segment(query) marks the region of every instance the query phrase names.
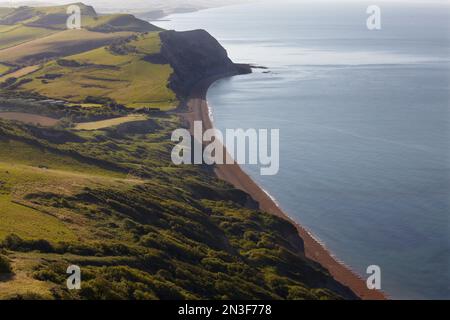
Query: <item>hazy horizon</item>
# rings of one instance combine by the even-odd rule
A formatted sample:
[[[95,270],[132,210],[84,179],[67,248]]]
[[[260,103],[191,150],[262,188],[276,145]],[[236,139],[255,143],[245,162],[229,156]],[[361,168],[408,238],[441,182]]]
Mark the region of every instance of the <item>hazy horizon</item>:
[[[48,6],[69,4],[79,2],[93,6],[98,12],[105,13],[128,13],[135,14],[148,12],[163,11],[167,15],[178,11],[183,12],[193,11],[246,3],[267,2],[264,0],[150,0],[146,1],[138,0],[130,0],[125,3],[114,0],[86,0],[82,1],[72,0],[33,0],[29,1],[19,0],[14,0],[4,1],[0,0],[0,7],[35,6]],[[292,4],[295,5],[300,2],[313,5],[319,3],[329,4],[342,3],[343,5],[358,2],[362,3],[373,4],[368,0],[295,0]],[[446,0],[378,0],[378,3],[411,3],[429,5],[450,4],[450,2]],[[285,3],[293,0],[272,1],[275,6],[279,6],[281,2]]]
[[[145,1],[139,0],[130,0],[125,3],[114,0],[86,0],[82,1],[60,0],[33,0],[29,1],[19,0],[10,0],[6,1],[0,1],[1,5],[11,4],[9,5],[23,4],[67,4],[79,2],[91,5],[111,5],[115,7],[125,6],[128,7],[132,6],[138,8],[138,7],[161,6],[177,6],[181,7],[186,6],[194,6],[209,7],[246,2],[252,2],[263,1],[261,0],[149,0]],[[379,0],[376,2],[387,2],[424,3],[428,4],[433,3],[450,3],[446,0]],[[320,2],[371,2],[367,0],[297,0],[294,2],[311,2],[315,3]],[[286,2],[286,0],[281,0],[282,2]]]
[[[200,9],[220,6],[229,4],[233,4],[243,2],[238,0],[191,0],[187,1],[179,0],[151,0],[147,1],[135,0],[130,0],[125,3],[113,0],[87,0],[83,1],[57,0],[36,0],[28,1],[18,0],[2,1],[0,0],[0,6],[20,6],[25,5],[32,6],[55,5],[61,5],[79,2],[99,8],[110,10],[118,9],[127,10],[155,10],[181,8],[189,8]]]

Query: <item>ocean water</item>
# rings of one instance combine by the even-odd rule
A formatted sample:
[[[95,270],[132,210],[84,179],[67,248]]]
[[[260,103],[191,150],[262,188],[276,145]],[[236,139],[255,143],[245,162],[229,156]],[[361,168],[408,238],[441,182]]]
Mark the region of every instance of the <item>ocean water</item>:
[[[258,166],[244,166],[245,170],[273,196],[287,213],[317,236],[339,258],[364,277],[368,265],[378,265],[381,269],[381,286],[393,299],[450,298],[450,107],[450,4],[435,4],[404,1],[400,3],[380,2],[382,30],[369,31],[366,26],[366,9],[370,2],[308,1],[265,1],[169,16],[168,20],[155,23],[167,29],[186,30],[204,28],[220,41],[234,61],[262,65],[269,68],[268,73],[258,69],[254,74],[224,79],[215,83],[208,94],[215,124],[219,129],[254,128],[280,129],[280,172],[274,176],[260,176]]]

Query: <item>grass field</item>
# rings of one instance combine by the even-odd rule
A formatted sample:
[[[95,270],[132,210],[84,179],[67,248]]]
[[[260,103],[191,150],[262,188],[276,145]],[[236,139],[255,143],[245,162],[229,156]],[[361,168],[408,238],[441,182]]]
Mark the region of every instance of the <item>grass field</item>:
[[[1,18],[5,16],[14,10],[13,8],[0,7],[0,18]]]
[[[0,241],[6,236],[10,234],[16,234],[25,239],[45,238],[54,241],[75,240],[76,238],[72,231],[65,226],[59,219],[38,211],[12,202],[10,196],[0,195],[0,220],[2,221],[0,225]]]
[[[81,123],[77,124],[74,128],[76,130],[96,130],[114,126],[125,123],[146,120],[148,116],[142,115],[132,115],[134,114],[123,117],[116,118],[100,121],[91,122],[85,123]]]
[[[0,8],[0,23],[11,24],[36,25],[47,27],[51,27],[52,29],[61,28],[66,28],[67,12],[68,5],[63,5],[59,6],[49,6],[35,7],[23,6],[15,8]],[[77,3],[81,10],[82,18],[85,18],[87,22],[91,22],[92,18],[95,18],[97,15],[94,9],[81,3]]]
[[[172,70],[169,65],[161,64],[153,64],[142,59],[147,55],[157,53],[160,49],[160,40],[157,32],[149,34],[129,43],[128,45],[137,49],[127,54],[119,55],[104,47],[65,58],[77,62],[83,66],[73,67],[62,66],[55,61],[45,64],[43,68],[33,74],[33,81],[24,85],[24,89],[34,91],[49,97],[82,103],[87,96],[106,97],[110,98],[129,107],[157,107],[163,110],[169,110],[176,106],[176,96],[168,87],[168,83]],[[59,74],[58,79],[44,83],[37,78],[45,76],[47,74]]]
[[[55,125],[58,123],[58,119],[54,119],[49,117],[42,116],[28,113],[12,112],[0,112],[0,119],[10,120],[14,120],[26,123],[43,126],[44,127],[50,127]]]
[[[141,32],[150,31],[157,31],[161,29],[144,21],[137,19],[133,16],[128,14],[110,14],[112,15],[99,16],[95,19],[85,20],[84,25],[87,29],[92,30],[108,32],[124,30],[129,31]]]
[[[84,25],[89,28],[93,29],[105,27],[109,24],[114,24],[114,20],[115,20],[122,15],[119,14],[111,14],[113,15],[100,16],[96,18],[98,19],[92,19],[85,21]]]
[[[16,29],[20,27],[20,25],[1,25],[0,23],[0,34],[3,34],[8,32],[14,29]]]
[[[27,7],[23,7],[12,9],[0,8],[0,24],[17,24],[19,23],[30,26],[47,27],[51,29],[66,29],[67,11],[68,5],[57,6],[37,7],[33,8]],[[94,8],[85,5],[81,3],[77,3],[81,10],[81,27],[105,32],[120,31],[134,31],[138,32],[153,31],[159,29],[145,21],[137,19],[133,16],[128,14],[120,14],[98,15]]]
[[[43,168],[43,170],[56,170],[88,174],[98,176],[106,176],[116,178],[122,178],[126,176],[126,174],[124,174],[108,170],[95,165],[79,161],[68,156],[58,154],[35,147],[29,145],[18,141],[4,141],[0,140],[0,162],[24,165],[36,168]]]
[[[26,63],[47,57],[49,58],[74,54],[97,48],[107,44],[118,39],[123,39],[131,35],[131,32],[122,32],[106,33],[94,32],[83,29],[81,30],[69,30],[57,32],[49,35],[4,49],[0,51],[0,62],[17,63]],[[10,42],[4,40],[0,40],[0,45],[3,41],[4,45],[10,46]]]
[[[32,73],[38,70],[41,67],[38,65],[33,65],[35,66],[30,66],[24,67],[16,71],[15,71],[3,76],[0,76],[0,83],[8,79],[9,78],[18,78],[23,77]],[[0,72],[1,70],[1,64],[0,66]],[[1,71],[0,74],[2,73]]]
[[[2,81],[1,79],[1,75],[5,73],[10,70],[10,67],[2,64],[0,62],[0,82]]]
[[[95,33],[88,30],[61,31],[66,6],[38,8],[20,7],[13,11],[0,9],[0,20],[17,26],[0,26],[0,41],[6,46],[15,41],[27,41],[10,48],[0,49],[0,70],[6,70],[7,61],[16,65],[18,81],[0,86],[0,101],[8,119],[0,119],[0,256],[5,267],[0,272],[0,299],[21,299],[38,298],[107,300],[162,299],[234,299],[238,300],[309,299],[334,299],[347,294],[322,268],[306,259],[296,228],[284,219],[253,209],[257,205],[247,194],[216,178],[207,166],[175,166],[171,160],[172,132],[183,125],[183,120],[173,112],[138,111],[122,107],[155,107],[170,111],[177,103],[175,94],[167,86],[173,71],[160,54],[159,32],[147,33],[110,31],[144,29],[151,26],[128,15],[98,16],[92,7],[82,6]],[[83,267],[82,290],[66,290],[67,268],[72,263]],[[38,114],[60,120],[57,126],[45,127],[23,123],[37,118],[28,114]],[[52,27],[56,33],[39,37],[31,25]],[[172,49],[191,58],[191,49],[183,44]],[[18,33],[17,37],[3,37],[1,33]],[[188,61],[182,68],[193,68]],[[55,98],[69,103],[54,103]]]
[[[37,28],[19,25],[15,26],[0,26],[0,50],[18,45],[26,42],[44,37],[53,33],[55,33],[55,31],[43,28]]]
[[[171,133],[180,126],[180,119],[175,115],[155,113],[151,119],[156,124],[147,131],[120,130],[74,131],[69,128],[44,129],[4,120],[0,121],[0,157],[0,250],[11,263],[14,274],[0,274],[0,299],[29,294],[59,299],[262,299],[324,299],[338,297],[326,287],[337,286],[316,264],[309,264],[301,253],[297,254],[300,241],[295,228],[282,218],[247,208],[249,200],[247,195],[214,178],[210,171],[200,166],[173,166],[170,155],[173,144],[170,140]],[[65,285],[67,266],[73,264],[83,266],[83,291],[69,291]],[[119,172],[109,170],[78,160],[80,157],[117,164]],[[73,139],[74,134],[83,140]],[[27,139],[27,144],[17,139]],[[63,152],[70,150],[70,156]]]
[[[55,286],[47,282],[37,280],[32,277],[33,270],[44,259],[48,258],[48,255],[45,255],[37,253],[16,253],[9,257],[12,261],[12,265],[15,272],[14,276],[6,281],[0,281],[0,291],[2,299],[8,299],[12,297],[17,297],[17,295],[24,296],[32,294],[36,294],[46,299],[52,299],[51,291],[49,290]]]

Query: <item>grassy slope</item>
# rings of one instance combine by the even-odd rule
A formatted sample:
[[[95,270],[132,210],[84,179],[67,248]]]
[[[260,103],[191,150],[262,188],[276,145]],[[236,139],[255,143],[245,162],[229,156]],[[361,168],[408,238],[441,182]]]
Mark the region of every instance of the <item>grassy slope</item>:
[[[137,32],[158,31],[158,28],[131,15],[121,14],[98,16],[93,8],[82,4],[77,4],[81,7],[82,17],[82,31],[77,32],[67,30],[66,23],[68,16],[66,12],[67,6],[59,6],[32,8],[23,7],[12,10],[0,8],[0,61],[22,64],[30,62],[28,60],[41,61],[47,56],[51,58],[56,55],[65,55],[78,53],[105,45],[113,40],[125,37]],[[38,54],[44,54],[44,56],[34,57]],[[15,47],[10,50],[3,50],[11,47]],[[45,37],[54,33],[57,35]],[[16,46],[22,42],[23,46]]]
[[[4,17],[5,16],[14,10],[13,8],[6,8],[0,7],[0,18]]]
[[[0,64],[0,76],[5,73],[9,71],[10,69],[10,67],[2,64]]]
[[[30,61],[34,64],[36,60],[40,61],[42,57],[34,58],[40,55],[50,58],[78,53],[103,46],[117,39],[123,39],[133,34],[128,32],[103,33],[90,31],[83,29],[81,30],[69,30],[57,32],[48,36],[26,42],[16,46],[0,50],[0,62],[16,63],[17,64],[27,63]]]
[[[0,253],[12,260],[14,275],[0,275],[0,298],[33,298],[136,299],[225,298],[250,299],[338,298],[340,294],[353,296],[334,282],[320,266],[305,259],[301,252],[301,242],[294,227],[282,219],[248,208],[249,199],[247,195],[216,179],[208,169],[195,166],[174,166],[170,159],[172,131],[181,126],[179,117],[165,113],[148,113],[149,120],[119,124],[114,119],[104,129],[101,120],[134,114],[136,110],[120,108],[109,102],[88,102],[83,106],[60,106],[35,102],[29,98],[42,99],[29,92],[34,91],[52,98],[63,98],[77,102],[89,95],[111,98],[130,107],[154,105],[168,110],[172,105],[175,95],[165,86],[172,71],[167,65],[152,64],[141,59],[145,56],[159,52],[160,43],[158,33],[151,33],[114,48],[131,49],[120,54],[102,46],[93,50],[83,42],[95,35],[95,46],[107,36],[110,43],[115,34],[99,33],[83,30],[61,32],[0,51],[0,61],[16,61],[28,55],[60,50],[58,54],[81,65],[73,67],[62,66],[54,60],[44,64],[40,70],[22,77],[33,81],[16,89],[0,89],[0,105],[8,110],[41,114],[61,119],[66,125],[59,128],[43,128],[12,121],[0,120]],[[81,265],[83,274],[82,291],[68,291],[65,286],[67,266],[71,264]],[[90,131],[76,131],[70,122],[90,122]],[[59,74],[53,79],[37,79],[50,74]]]
[[[2,76],[0,76],[0,83],[5,81],[9,79],[10,78],[20,78],[32,73],[40,69],[40,65],[34,65],[32,66],[28,66],[24,67],[12,72],[9,72]],[[6,71],[5,72],[10,70],[10,67],[5,67]],[[1,66],[0,64],[0,68],[1,70]]]
[[[33,278],[31,270],[36,267],[42,258],[39,254],[33,253],[18,253],[14,255],[13,268],[18,271],[13,278],[6,276],[0,276],[0,290],[3,298],[12,297],[26,297],[33,298],[37,296],[47,299],[51,299],[53,297],[50,293],[52,286],[50,283]]]
[[[80,103],[89,96],[107,97],[113,99],[119,103],[131,107],[154,106],[166,110],[172,108],[176,105],[175,95],[167,86],[172,70],[169,65],[153,64],[142,59],[147,55],[160,52],[160,41],[158,33],[150,33],[144,36],[140,36],[137,40],[131,41],[128,45],[137,49],[136,51],[121,55],[113,52],[109,49],[104,47],[65,58],[68,60],[75,61],[85,66],[79,67],[72,67],[62,66],[56,61],[49,62],[40,70],[32,75],[33,81],[23,86],[25,90],[35,91],[43,95]],[[37,78],[47,75],[45,74],[57,74],[62,75],[58,79],[44,83]]]
[[[52,170],[67,171],[73,173],[82,173],[96,175],[103,175],[111,177],[125,177],[126,174],[123,174],[109,171],[95,165],[80,161],[68,156],[56,153],[51,150],[39,148],[38,147],[21,142],[12,140],[13,141],[0,141],[0,163],[12,163],[37,168],[44,168],[47,170],[42,173],[49,172],[48,169]]]
[[[62,6],[30,7],[24,6],[16,8],[0,8],[0,24],[9,25],[19,24],[28,25],[33,25],[43,27],[48,27],[52,29],[66,29],[67,11],[68,5],[60,5]],[[88,24],[93,22],[98,17],[94,9],[81,3],[77,3],[81,10],[83,24]]]
[[[105,16],[100,16],[95,19],[90,20],[85,22],[85,26],[90,30],[97,31],[112,32],[120,30],[124,30],[140,32],[145,31],[157,31],[161,30],[156,26],[150,25],[148,23],[138,19],[131,15],[123,14],[112,14]]]
[[[41,38],[56,32],[54,31],[43,28],[30,27],[21,25],[14,26],[0,26],[0,50],[3,49],[16,46],[16,45]]]
[[[63,22],[67,19],[66,8],[65,6],[56,6],[52,7],[30,8],[20,8],[16,9],[8,8],[0,8],[0,50],[18,45],[19,44],[38,39],[59,31],[66,29],[65,23],[60,24],[45,22],[45,19],[52,15],[60,15]],[[94,17],[90,14],[84,14],[83,16],[82,22],[88,25],[95,22]],[[40,19],[44,21],[43,23],[39,23]],[[82,11],[87,13],[86,10],[82,10]]]
[[[8,219],[0,220],[2,245],[11,259],[17,276],[6,282],[0,283],[0,297],[10,297],[19,294],[36,294],[61,298],[120,298],[124,299],[157,298],[332,298],[337,296],[321,287],[327,285],[326,273],[316,265],[306,261],[298,251],[296,242],[285,240],[296,235],[295,228],[285,221],[270,215],[245,208],[247,198],[244,194],[217,180],[208,171],[195,167],[174,167],[170,160],[171,143],[169,137],[173,129],[179,126],[177,118],[164,116],[155,120],[159,126],[141,133],[115,131],[111,128],[78,134],[84,141],[55,144],[41,137],[41,132],[23,124],[0,121],[0,129],[8,138],[2,145],[0,157],[1,204],[8,210]],[[82,265],[84,279],[82,291],[70,292],[64,288],[67,264]],[[69,159],[61,154],[68,150],[84,156],[114,163],[122,168],[123,177],[117,177],[116,172],[97,166]],[[17,225],[7,222],[18,216],[33,217],[34,224]],[[43,145],[54,150],[51,154],[41,154]],[[15,140],[12,136],[27,141],[26,145]],[[49,169],[42,168],[42,164],[48,165]],[[20,237],[8,235],[14,233]]]
[[[76,130],[87,130],[89,131],[102,129],[114,126],[120,125],[120,124],[132,122],[145,120],[148,118],[144,115],[136,115],[130,114],[130,115],[122,117],[114,118],[106,120],[97,121],[82,123],[77,124],[74,128]]]
[[[0,196],[0,218],[2,222],[0,226],[0,238],[4,238],[11,233],[17,234],[26,239],[47,238],[55,241],[72,240],[76,239],[72,231],[65,226],[61,221],[54,217],[43,214],[38,211],[12,202],[9,196]]]
[[[0,33],[3,34],[4,34],[10,31],[18,28],[22,26],[20,25],[0,25]]]

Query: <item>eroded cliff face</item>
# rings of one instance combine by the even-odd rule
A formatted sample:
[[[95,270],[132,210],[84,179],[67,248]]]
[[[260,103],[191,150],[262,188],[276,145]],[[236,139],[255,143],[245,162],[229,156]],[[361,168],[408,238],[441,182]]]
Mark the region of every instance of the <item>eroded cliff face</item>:
[[[251,72],[250,66],[234,64],[228,56],[227,52],[216,39],[203,29],[183,32],[169,31],[160,32],[160,36],[162,45],[160,57],[153,57],[171,65],[174,71],[170,81],[170,86],[181,98],[188,96],[193,87],[200,81],[207,78],[222,75],[233,75],[247,73]]]

